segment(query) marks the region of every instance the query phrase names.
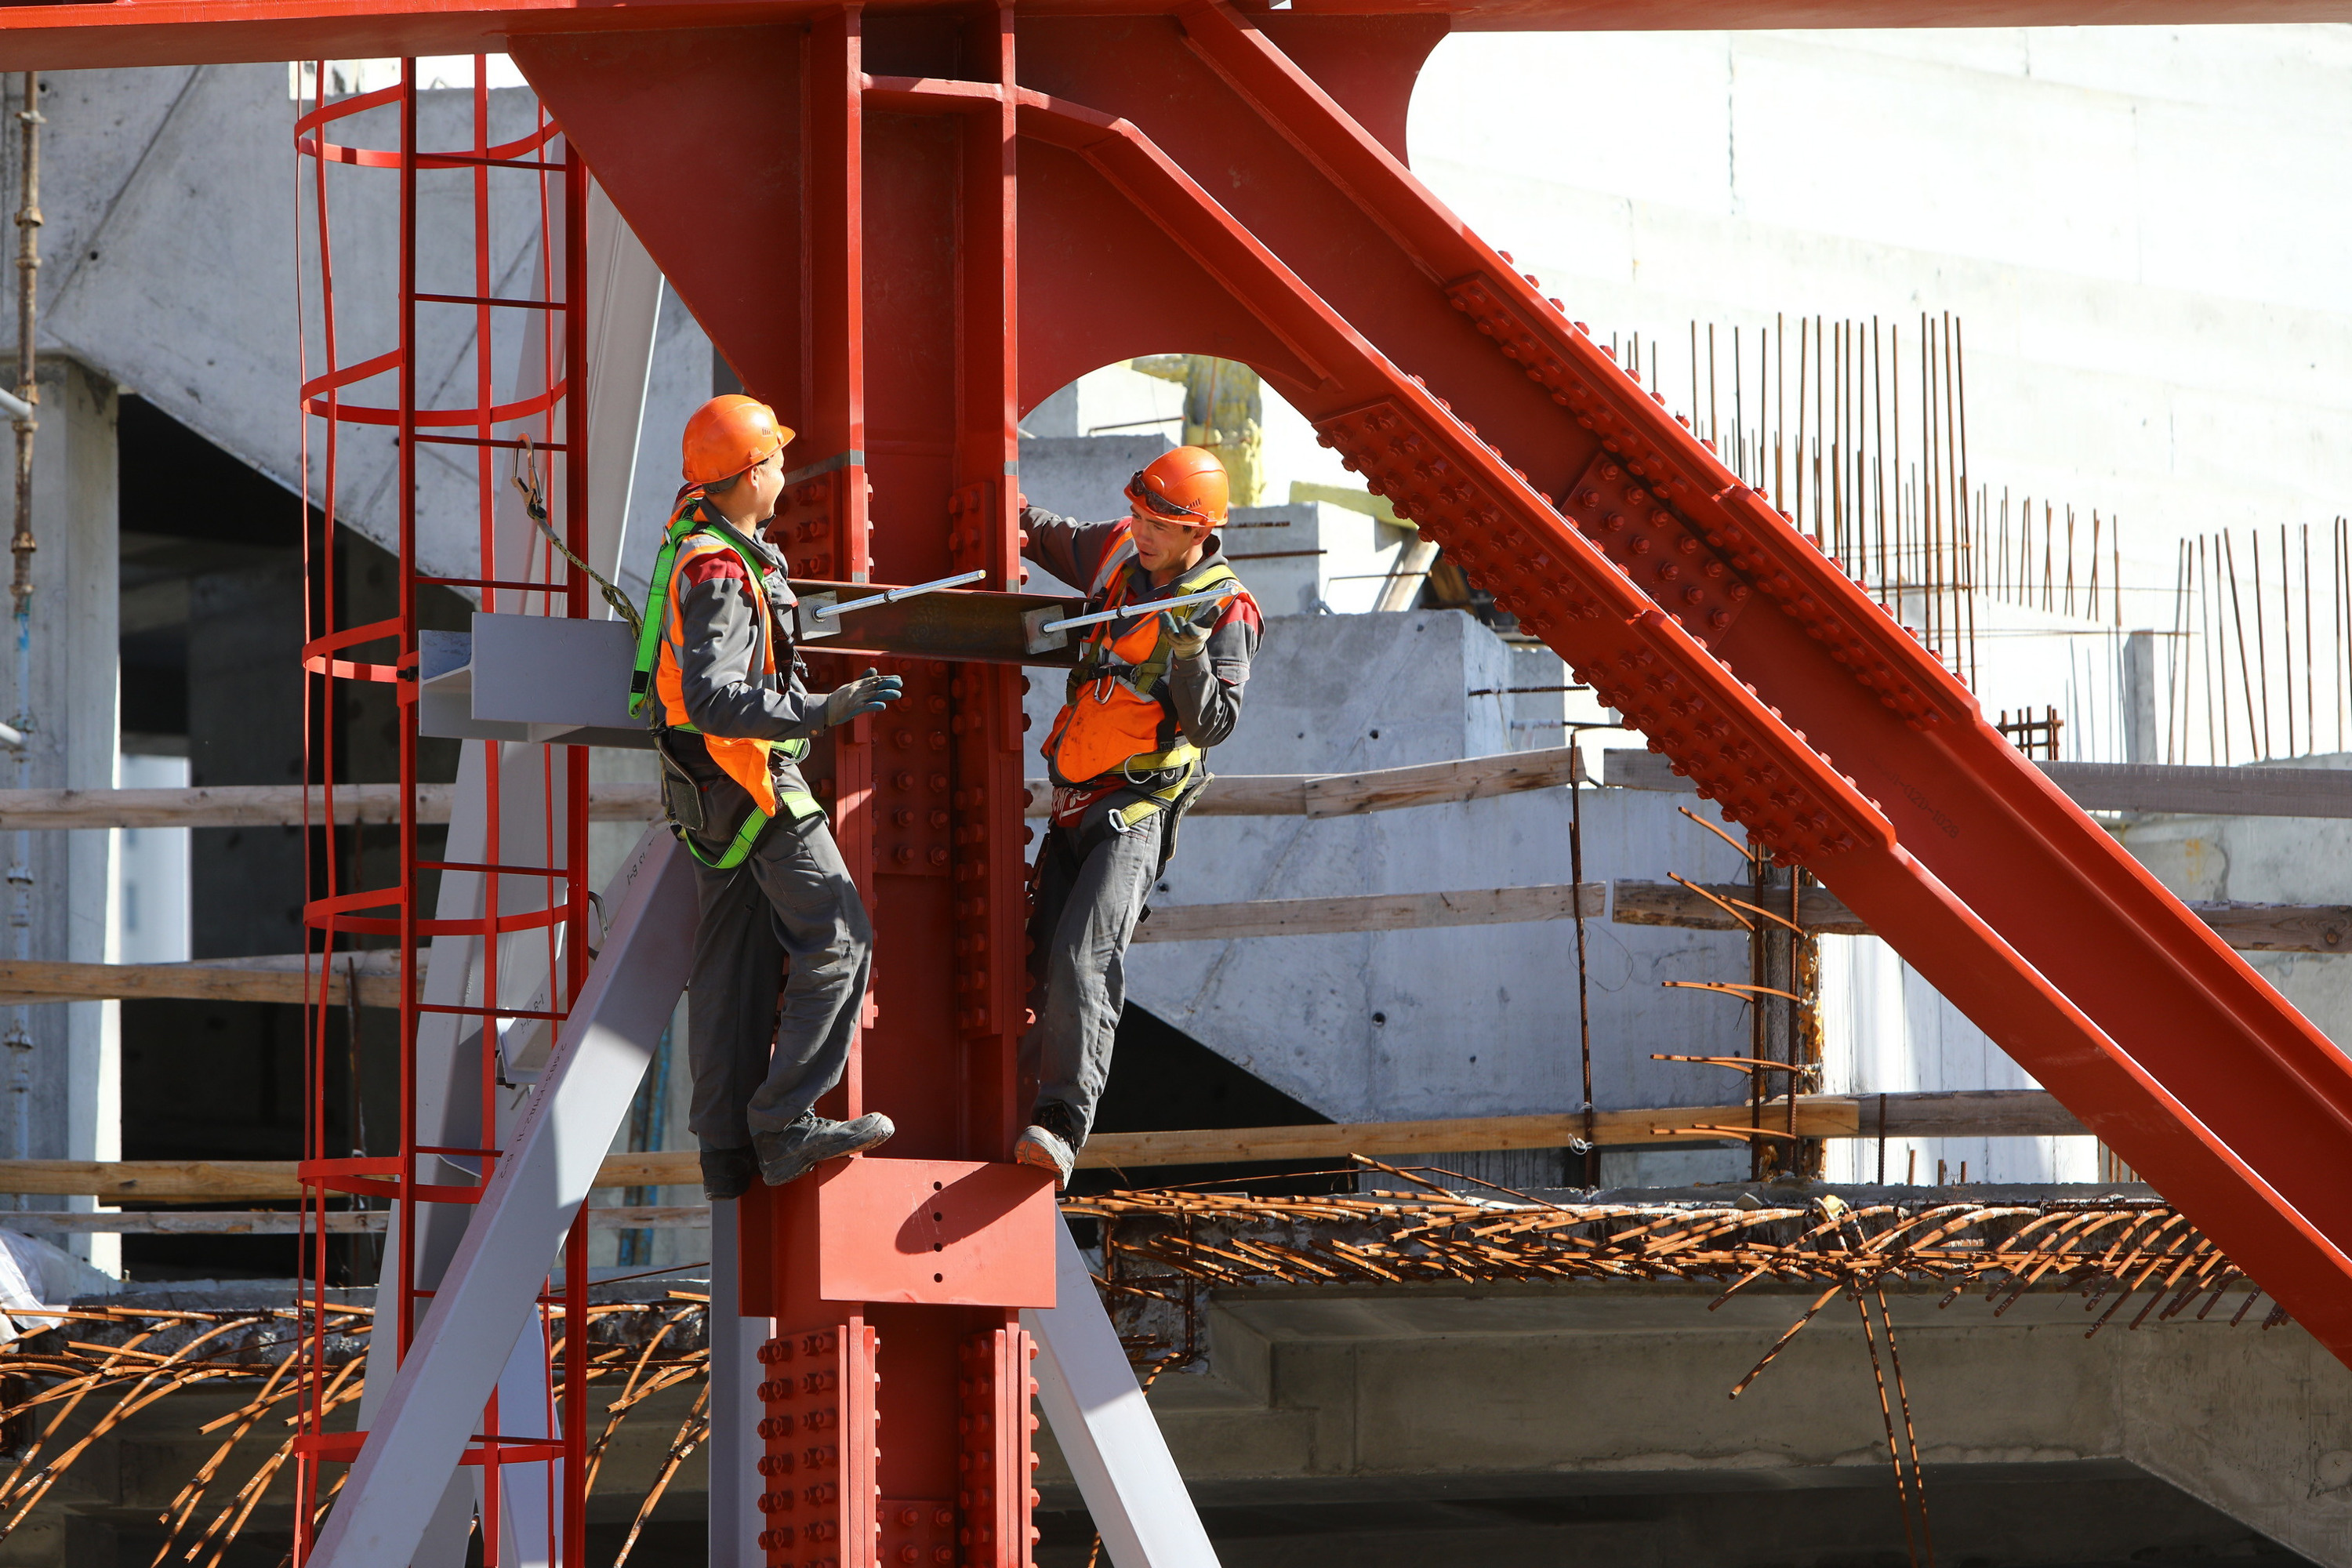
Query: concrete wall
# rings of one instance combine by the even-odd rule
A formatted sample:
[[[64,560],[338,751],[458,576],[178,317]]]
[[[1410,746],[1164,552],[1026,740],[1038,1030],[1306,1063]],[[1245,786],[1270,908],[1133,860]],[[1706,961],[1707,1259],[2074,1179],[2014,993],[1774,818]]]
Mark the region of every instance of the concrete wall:
[[[1174,445],[1164,435],[1150,433],[1109,435],[1089,438],[1080,436],[1024,436],[1019,447],[1021,493],[1033,504],[1046,510],[1082,521],[1103,521],[1126,516],[1129,507],[1123,492],[1132,475]],[[1033,563],[1026,591],[1047,594],[1081,592],[1087,585],[1063,584]]]
[[[296,108],[283,64],[50,73],[45,77],[43,342],[100,368],[238,459],[293,490],[322,484],[326,443],[314,421],[307,458],[294,408],[298,386],[326,365],[312,185],[296,181],[291,142]],[[387,173],[333,165],[327,184],[335,249],[337,353],[347,365],[396,345],[397,181]],[[687,414],[710,392],[709,344],[673,295],[661,312],[622,581],[639,593],[676,481],[675,441]],[[419,553],[429,571],[471,575],[478,526],[475,461],[463,447],[421,447],[418,479]],[[469,186],[464,176],[426,176],[420,195],[421,289],[475,293]],[[397,541],[390,432],[346,428],[339,453],[338,520],[391,549]],[[492,292],[534,298],[539,266],[537,181],[508,173],[492,177]],[[419,399],[425,407],[471,402],[473,312],[437,306],[419,311]],[[490,353],[496,397],[534,388],[536,311],[496,310]],[[470,91],[440,89],[420,94],[423,145],[469,145]],[[490,92],[494,139],[529,131],[536,101],[527,89],[500,86]],[[397,138],[389,106],[337,123],[345,143],[384,147]],[[345,401],[385,405],[395,399],[390,376],[345,387]]]
[[[1741,1563],[1875,1561],[1869,1549],[1895,1547],[1893,1486],[1871,1357],[1850,1304],[1832,1302],[1738,1401],[1724,1397],[1808,1304],[1813,1292],[1752,1289],[1709,1311],[1716,1287],[1570,1286],[1277,1289],[1217,1292],[1203,1304],[1206,1365],[1159,1380],[1151,1401],[1195,1496],[1273,1502],[1376,1480],[1361,1495],[1616,1499],[1746,1494],[1752,1535],[1687,1542],[1634,1539],[1609,1561]],[[2086,1335],[2081,1299],[2037,1292],[1996,1319],[1978,1293],[1938,1310],[1939,1289],[1892,1295],[1905,1378],[1941,1557],[2017,1563],[2166,1560],[2195,1541],[2176,1510],[2134,1517],[2100,1500],[2098,1485],[2153,1475],[2318,1563],[2352,1563],[2352,1375],[2299,1327],[2227,1326],[2228,1310]],[[2081,1489],[2038,1531],[2000,1538],[1999,1487],[2036,1479]],[[1866,1489],[1882,1509],[1843,1539],[1818,1540],[1843,1487]],[[1349,1562],[1431,1561],[1392,1552],[1374,1529]],[[2258,1544],[2223,1531],[2204,1541],[2213,1554],[2246,1554]],[[1789,1493],[1815,1498],[1814,1510],[1770,1511]],[[1048,1451],[1042,1484],[1067,1484],[1058,1454]],[[1478,1554],[1476,1561],[1568,1561],[1575,1558]],[[1650,1519],[1633,1509],[1591,1518]]]
[[[2175,816],[2125,819],[2117,827],[2120,842],[2173,891],[2183,899],[2294,903],[2343,903],[2352,887],[2352,823],[2310,819]],[[2352,964],[2335,953],[2248,953],[2244,959],[2339,1047],[2352,1051]],[[2273,765],[2352,769],[2352,754],[2332,753]]]
[[[1234,509],[1223,542],[1231,559],[1267,615],[1370,612],[1414,531],[1347,508],[1320,501]]]
[[[2169,540],[2191,528],[2326,520],[2341,509],[2339,454],[2352,431],[2352,322],[2339,282],[2351,177],[2329,153],[2343,137],[2352,41],[2339,27],[2313,26],[1786,32],[1455,34],[1439,46],[1419,80],[1409,126],[1413,164],[1438,195],[1601,334],[1634,328],[1665,345],[1664,391],[1678,408],[1686,399],[1689,321],[1771,325],[1777,313],[1910,320],[1948,309],[1966,319],[1970,469],[1974,478],[2124,516],[2127,583],[2171,585]],[[1561,84],[1573,82],[1576,112],[1561,114]]]
[[[1403,1119],[1572,1110],[1581,1105],[1573,923],[1555,922],[1433,931],[1138,945],[1129,955],[1130,994],[1142,1005],[1268,1082],[1336,1120]],[[1223,774],[1355,771],[1497,752],[1511,745],[1507,698],[1465,694],[1510,687],[1519,658],[1489,631],[1456,611],[1269,618],[1237,734],[1211,755]],[[1570,798],[1556,791],[1337,819],[1193,817],[1155,900],[1169,905],[1569,882]],[[1720,1069],[1650,1062],[1648,1053],[1740,1054],[1748,1039],[1744,1009],[1719,994],[1660,991],[1660,980],[1745,978],[1746,942],[1735,934],[1622,926],[1588,922],[1596,1103],[1607,1107],[1727,1102],[1744,1091]],[[1677,796],[1590,788],[1583,793],[1585,879],[1732,876],[1738,858],[1717,837],[1676,813]],[[1671,1156],[1653,1179],[1744,1174],[1745,1156]],[[1033,734],[1043,734],[1061,694],[1058,681],[1035,679],[1029,696]]]

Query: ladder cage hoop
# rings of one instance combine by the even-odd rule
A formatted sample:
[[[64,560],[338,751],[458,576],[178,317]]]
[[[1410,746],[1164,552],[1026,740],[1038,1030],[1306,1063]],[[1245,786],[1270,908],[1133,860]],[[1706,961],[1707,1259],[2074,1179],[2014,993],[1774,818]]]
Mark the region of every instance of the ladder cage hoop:
[[[585,748],[467,740],[448,828],[419,829],[419,785],[449,784],[448,746],[419,733],[422,636],[470,612],[588,616],[588,584],[530,524],[512,479],[525,463],[569,549],[587,559],[585,166],[529,89],[491,89],[478,54],[470,88],[422,89],[415,59],[401,60],[397,82],[336,98],[320,61],[294,122],[302,465],[314,496],[304,531],[306,1094],[300,1246],[306,1308],[299,1376],[294,1563],[307,1562],[360,1436],[327,1425],[364,1386],[329,1334],[331,1293],[373,1270],[384,1350],[357,1352],[386,1370],[405,1352],[435,1280],[421,1276],[426,1235],[447,1237],[488,1186],[506,1121],[522,1108],[504,1053],[525,1036],[552,1040],[586,980],[591,926]],[[541,1292],[538,1327],[548,1373],[534,1395],[488,1390],[465,1465],[478,1467],[481,1563],[494,1568],[509,1542],[543,1542],[547,1562],[585,1568],[585,1356],[570,1331],[584,1325],[587,1234],[583,1214],[563,1247],[565,1285]],[[363,1017],[356,987],[331,1006],[327,986],[345,955],[390,943],[400,952],[398,1004]],[[335,826],[337,790],[379,780],[395,773],[397,820]],[[329,1213],[355,1205],[391,1210],[380,1256],[362,1234],[328,1243]],[[510,1514],[509,1471],[532,1468],[541,1518]],[[426,941],[456,972],[427,996]]]

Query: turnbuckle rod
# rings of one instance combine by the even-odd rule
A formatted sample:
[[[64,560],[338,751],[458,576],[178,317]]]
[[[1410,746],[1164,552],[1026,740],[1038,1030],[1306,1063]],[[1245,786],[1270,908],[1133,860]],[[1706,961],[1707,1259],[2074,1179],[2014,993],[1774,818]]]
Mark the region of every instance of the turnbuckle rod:
[[[1236,584],[1226,583],[1199,593],[1166,600],[1150,601],[1137,605],[1061,619],[1045,624],[1039,630],[1046,633],[1117,619],[1192,605],[1229,597],[1236,589]]]
[[[900,601],[922,595],[961,585],[982,579],[988,572],[983,568],[922,584],[892,589],[881,594],[853,601],[816,606],[809,612],[814,617],[835,616],[869,607]]]

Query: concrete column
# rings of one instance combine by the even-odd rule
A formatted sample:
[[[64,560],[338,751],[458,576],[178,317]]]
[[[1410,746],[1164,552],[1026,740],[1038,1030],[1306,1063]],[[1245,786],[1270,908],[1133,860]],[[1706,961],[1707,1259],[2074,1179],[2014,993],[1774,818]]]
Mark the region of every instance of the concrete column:
[[[107,788],[114,785],[118,739],[118,560],[116,387],[71,361],[49,357],[39,370],[41,403],[35,458],[33,598],[28,626],[0,639],[0,707],[29,737],[24,760],[0,754],[0,782],[10,786]],[[111,1159],[120,1157],[119,1003],[48,1004],[26,1008],[27,1037],[14,1036],[16,1013],[0,1011],[0,1030],[7,1030],[11,1096],[0,1143],[10,1154],[36,1158]],[[103,963],[115,955],[110,913],[115,835],[108,831],[29,834],[30,958]],[[111,1271],[119,1268],[119,1238],[75,1237],[74,1249]],[[22,1206],[89,1209],[92,1199],[14,1198]],[[0,845],[15,877],[18,842],[10,835]]]
[[[2158,709],[2157,632],[2137,630],[2126,635],[2124,647],[2122,678],[2126,761],[2134,763],[2162,763],[2162,729]]]

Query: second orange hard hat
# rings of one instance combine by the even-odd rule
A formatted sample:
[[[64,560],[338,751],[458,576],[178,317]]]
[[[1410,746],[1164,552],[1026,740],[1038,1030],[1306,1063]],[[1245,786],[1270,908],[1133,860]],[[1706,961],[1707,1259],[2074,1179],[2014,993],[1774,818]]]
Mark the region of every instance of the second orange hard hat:
[[[1133,476],[1125,492],[1132,505],[1162,521],[1193,526],[1222,527],[1228,521],[1229,481],[1225,468],[1215,454],[1202,447],[1184,446],[1164,453]]]
[[[778,422],[772,407],[740,394],[714,396],[698,408],[685,426],[682,440],[682,475],[688,485],[712,485],[740,475],[782,449],[793,438],[794,432]]]

